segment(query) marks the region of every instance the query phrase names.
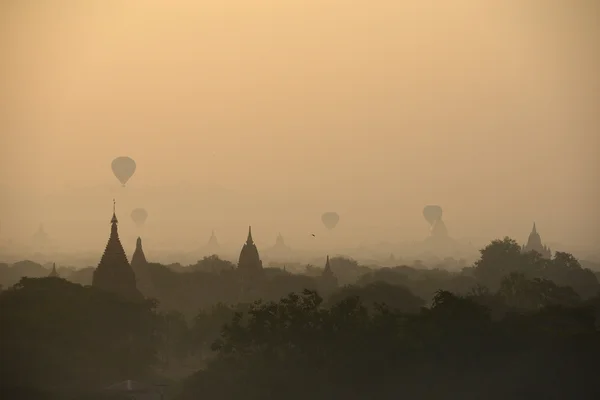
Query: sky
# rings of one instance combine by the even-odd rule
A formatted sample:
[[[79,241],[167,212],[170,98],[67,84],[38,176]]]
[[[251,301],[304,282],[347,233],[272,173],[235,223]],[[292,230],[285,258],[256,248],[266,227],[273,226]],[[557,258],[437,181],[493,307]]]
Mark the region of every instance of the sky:
[[[73,246],[104,246],[114,197],[123,222],[133,207],[148,208],[148,234],[165,243],[193,243],[207,240],[213,227],[226,240],[243,242],[248,224],[263,241],[272,242],[279,231],[288,236],[288,243],[310,244],[310,232],[321,230],[320,213],[337,210],[342,218],[336,234],[340,242],[420,240],[428,233],[421,211],[426,204],[441,204],[451,236],[493,238],[508,235],[524,242],[534,220],[544,240],[600,246],[599,210],[600,88],[600,6],[593,0],[414,1],[270,0],[177,0],[0,1],[0,5],[0,237],[28,238],[42,222],[50,234]],[[129,156],[136,160],[138,168],[126,189],[120,188],[109,167],[113,157]],[[137,234],[128,220],[127,234]]]

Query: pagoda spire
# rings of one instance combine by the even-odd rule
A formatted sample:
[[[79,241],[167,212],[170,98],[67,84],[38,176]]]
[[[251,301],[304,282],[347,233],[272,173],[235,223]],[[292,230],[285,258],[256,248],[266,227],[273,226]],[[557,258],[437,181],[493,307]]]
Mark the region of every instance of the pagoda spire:
[[[209,243],[213,243],[214,241],[215,245],[217,243],[217,239],[215,231],[215,229],[212,229],[210,238],[209,239]]]
[[[338,286],[338,281],[336,277],[331,268],[329,255],[327,255],[326,263],[322,274],[320,280],[321,289],[327,292],[328,291],[332,290]]]
[[[251,227],[250,225],[249,228],[248,234],[247,241],[246,243],[249,245],[253,245],[254,244],[252,236]]]
[[[118,221],[116,215],[116,204],[113,198],[113,214],[111,220],[111,233],[107,245],[93,276],[92,286],[117,293],[127,298],[134,299],[142,297],[136,287],[136,281],[134,272],[130,265],[118,235]],[[141,245],[141,239],[139,244]]]
[[[534,221],[531,233],[529,235],[526,245],[523,246],[522,251],[527,252],[534,251],[538,253],[543,257],[548,259],[551,258],[551,252],[546,246],[542,244],[542,241],[537,229],[536,223]]]
[[[118,222],[118,220],[116,216],[116,202],[114,198],[113,199],[113,215],[111,220],[111,224],[117,224]]]
[[[244,244],[240,253],[238,264],[238,270],[248,277],[262,275],[263,269],[258,250],[253,240],[251,231],[251,227],[249,227],[248,235],[246,243]]]
[[[136,247],[131,260],[131,265],[134,269],[134,271],[137,266],[147,264],[147,262],[142,246],[142,241],[141,237],[138,237],[136,241]]]
[[[331,271],[330,260],[329,255],[327,255],[326,262],[323,273],[324,275],[327,274],[333,274],[332,269]]]
[[[50,271],[49,277],[59,277],[59,275],[56,269],[56,265],[57,264],[53,263],[53,267],[51,273]]]

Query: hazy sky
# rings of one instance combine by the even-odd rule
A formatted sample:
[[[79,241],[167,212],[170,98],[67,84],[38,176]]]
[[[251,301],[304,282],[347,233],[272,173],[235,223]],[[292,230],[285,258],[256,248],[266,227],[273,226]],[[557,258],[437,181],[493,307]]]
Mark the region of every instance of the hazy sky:
[[[306,232],[320,226],[319,213],[330,210],[341,211],[340,238],[421,239],[428,229],[420,213],[425,204],[442,204],[450,233],[456,236],[513,237],[524,241],[534,219],[547,241],[598,244],[599,229],[600,37],[598,1],[590,0],[415,1],[271,0],[130,0],[44,1],[0,0],[0,222],[3,235],[30,235],[42,220],[57,237],[78,242],[105,241],[113,196],[123,197],[109,168],[112,158],[127,154],[139,163],[120,217],[125,220],[132,206],[148,207],[155,234],[167,240],[207,240],[211,227],[217,226],[229,240],[243,240],[249,223],[270,242],[279,230],[298,241],[307,240]],[[215,184],[222,188],[223,197],[204,201]]]

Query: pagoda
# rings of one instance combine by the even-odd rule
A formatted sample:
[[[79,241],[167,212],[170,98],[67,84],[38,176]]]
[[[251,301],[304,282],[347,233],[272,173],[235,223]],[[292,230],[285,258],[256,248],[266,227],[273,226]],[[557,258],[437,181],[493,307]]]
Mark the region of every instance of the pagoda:
[[[138,267],[143,267],[147,265],[147,261],[142,247],[142,241],[140,237],[138,237],[136,241],[136,247],[131,260],[131,266],[135,273]]]
[[[129,263],[118,234],[118,222],[115,211],[115,203],[113,199],[113,215],[111,221],[111,231],[109,239],[104,252],[98,265],[93,274],[92,286],[115,293],[128,300],[137,300],[142,298],[141,294],[136,287],[136,280],[134,272]]]
[[[142,246],[142,240],[139,236],[136,241],[136,247],[131,259],[131,268],[132,268],[136,278],[137,287],[143,295],[148,296],[152,293],[154,288],[150,274],[149,268],[149,264],[145,256]]]
[[[51,271],[48,277],[54,277],[58,278],[60,277],[56,269],[56,265],[57,264],[53,263],[53,266]]]
[[[282,253],[289,252],[290,248],[287,246],[281,233],[279,233],[276,238],[276,240],[275,244],[272,248],[273,251]]]
[[[550,248],[542,244],[541,237],[537,231],[535,222],[534,221],[532,230],[528,238],[527,244],[521,247],[523,252],[529,252],[534,251],[540,254],[543,258],[550,259],[552,255]]]
[[[216,254],[220,248],[220,246],[216,236],[215,233],[214,228],[211,233],[211,235],[206,246],[205,247],[205,251],[211,254]]]
[[[322,274],[319,280],[320,286],[322,291],[328,292],[333,290],[338,287],[338,280],[333,271],[330,264],[329,254],[327,257],[325,266]]]
[[[247,276],[256,276],[261,275],[263,271],[263,267],[262,262],[259,255],[258,250],[253,240],[252,235],[251,228],[250,226],[246,243],[243,246],[240,255],[238,263],[238,271]]]

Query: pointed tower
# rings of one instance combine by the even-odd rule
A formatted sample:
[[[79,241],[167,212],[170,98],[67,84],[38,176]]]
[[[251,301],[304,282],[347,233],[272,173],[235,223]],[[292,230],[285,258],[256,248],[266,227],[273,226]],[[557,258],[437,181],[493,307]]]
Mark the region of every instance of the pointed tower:
[[[278,247],[286,247],[284,239],[280,232],[279,234],[278,232],[277,238],[276,236],[276,241],[275,246]]]
[[[281,233],[279,233],[276,238],[276,240],[274,246],[269,249],[268,250],[269,253],[273,253],[276,256],[282,256],[289,252],[290,248],[286,245],[285,241]]]
[[[142,241],[140,237],[138,237],[136,241],[136,247],[131,260],[131,266],[136,273],[136,267],[143,267],[147,265],[147,261],[142,247]]]
[[[552,255],[550,249],[542,244],[542,241],[536,227],[536,223],[534,221],[531,233],[529,235],[528,239],[527,244],[522,247],[523,252],[529,252],[534,251],[540,254],[545,258],[551,258]]]
[[[327,292],[334,290],[338,287],[338,282],[337,278],[333,272],[330,263],[329,255],[327,255],[326,263],[322,274],[319,281],[320,285],[322,291]]]
[[[334,275],[330,265],[330,262],[329,255],[327,255],[326,260],[326,262],[322,276],[332,276]]]
[[[115,210],[115,203],[113,199],[113,215],[111,221],[111,233],[105,250],[97,267],[93,274],[92,286],[119,294],[124,298],[131,300],[137,300],[142,297],[136,286],[136,282],[135,275],[128,261],[124,250],[119,238],[118,231],[118,222]]]
[[[153,292],[153,288],[154,288],[150,274],[148,262],[145,256],[142,246],[142,240],[139,236],[136,241],[136,247],[131,260],[131,267],[135,275],[136,281],[136,285],[143,295],[150,296]]]
[[[214,228],[211,233],[211,235],[205,248],[206,251],[213,254],[219,250],[220,246],[215,233]]]
[[[52,270],[48,276],[49,277],[54,277],[58,278],[60,277],[56,269],[56,265],[57,264],[53,263],[53,267]]]
[[[445,224],[441,218],[435,221],[433,226],[432,227],[431,232],[431,236],[437,238],[444,238],[448,237],[448,232]]]
[[[208,241],[209,246],[212,245],[216,247],[219,247],[219,244],[215,234],[215,230],[213,229],[211,232],[211,236],[209,239],[209,243]]]
[[[243,246],[240,255],[238,265],[238,270],[245,275],[251,276],[258,275],[262,274],[263,270],[262,262],[259,255],[258,250],[256,246],[253,241],[251,228],[250,226],[246,243]]]

